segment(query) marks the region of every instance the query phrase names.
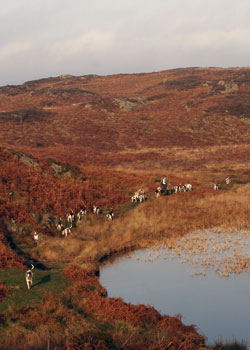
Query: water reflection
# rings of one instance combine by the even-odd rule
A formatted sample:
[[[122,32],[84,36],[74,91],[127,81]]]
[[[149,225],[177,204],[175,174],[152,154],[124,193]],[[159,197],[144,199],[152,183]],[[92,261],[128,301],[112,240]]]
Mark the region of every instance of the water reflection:
[[[250,289],[249,266],[245,263],[245,269],[242,269],[240,274],[232,273],[224,276],[218,273],[216,262],[224,261],[224,256],[228,257],[232,254],[238,254],[234,244],[230,244],[227,251],[214,249],[217,255],[212,257],[211,263],[205,266],[205,271],[203,264],[206,255],[197,252],[190,255],[196,261],[192,264],[188,251],[179,247],[183,244],[179,242],[177,246],[177,251],[164,248],[138,251],[127,257],[120,258],[113,263],[105,265],[101,270],[100,281],[107,290],[110,297],[122,297],[124,301],[136,304],[150,304],[163,314],[167,314],[173,316],[180,312],[184,324],[195,324],[198,328],[199,332],[206,335],[210,344],[219,339],[228,340],[238,339],[250,342]],[[242,235],[231,237],[231,242],[236,241],[247,262],[249,251],[249,237]],[[211,257],[211,246],[206,253]],[[217,246],[212,239],[212,249]],[[218,242],[221,242],[222,236],[218,236]],[[205,232],[207,236],[209,240],[209,232]],[[229,238],[224,235],[222,240]],[[242,241],[246,242],[243,248]],[[225,269],[222,264],[221,269]],[[204,270],[204,274],[199,273]],[[239,245],[239,236],[241,241]]]

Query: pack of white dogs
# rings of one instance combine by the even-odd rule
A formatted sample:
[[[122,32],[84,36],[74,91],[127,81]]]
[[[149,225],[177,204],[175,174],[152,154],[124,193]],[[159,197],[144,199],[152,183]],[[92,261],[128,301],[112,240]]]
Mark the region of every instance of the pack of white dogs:
[[[193,186],[191,184],[187,184],[181,185],[182,184],[173,187],[173,193],[186,192],[192,190],[193,190]],[[160,197],[160,196],[163,192],[163,188],[160,186],[156,188],[155,193],[155,197]],[[220,184],[218,183],[214,183],[213,185],[213,189],[215,190],[219,190]],[[229,185],[231,181],[230,177],[228,177],[225,179],[225,183],[228,185]]]
[[[73,222],[76,220],[81,221],[86,214],[87,214],[87,210],[85,208],[81,208],[79,212],[75,215],[71,209],[69,214],[66,214],[66,218],[67,222],[70,226],[64,228],[62,222],[61,217],[58,223],[56,223],[56,229],[61,232],[62,235],[66,238],[71,231]],[[141,203],[146,200],[145,195],[145,191],[141,188],[135,192],[131,199],[132,204],[137,202]],[[191,184],[187,184],[181,185],[181,184],[173,187],[173,193],[185,192],[193,190],[193,186]],[[27,269],[25,276],[26,280],[27,288],[30,289],[33,282],[33,270],[35,265],[31,264],[31,269]],[[155,191],[155,195],[158,199],[163,192],[162,186],[158,186]],[[37,246],[38,246],[40,238],[39,234],[35,230],[33,238]],[[97,215],[101,214],[101,209],[93,204],[92,212]],[[111,209],[106,216],[108,220],[113,221],[114,217],[113,209]],[[215,183],[213,186],[213,190],[219,190],[220,184]],[[225,181],[227,185],[230,183],[230,179],[228,176]]]
[[[75,216],[72,209],[66,215],[66,221],[69,226],[63,227],[61,217],[58,223],[56,223],[56,229],[61,232],[62,235],[66,238],[70,234],[72,227],[73,223],[77,221],[81,221],[86,214],[87,214],[87,210],[85,208],[81,207],[80,211]],[[146,200],[145,193],[144,189],[140,188],[131,197],[131,203],[141,203]],[[183,185],[177,185],[172,188],[173,193],[185,192],[193,190],[192,184],[188,183]],[[154,192],[156,198],[160,197],[163,192],[163,188],[159,185]],[[92,212],[97,215],[99,215],[102,213],[101,209],[97,206],[93,204]],[[111,221],[114,219],[113,208],[106,215],[107,219]],[[40,239],[39,235],[35,231],[34,236],[34,240],[37,246]],[[220,185],[221,184],[214,184],[213,187],[214,190],[218,190]],[[227,186],[230,182],[230,179],[228,176],[225,180]]]
[[[145,192],[144,190],[140,188],[139,190],[135,192],[135,194],[131,197],[131,201],[133,204],[133,202],[135,203],[140,202],[141,204],[144,200],[145,202]]]
[[[110,221],[112,221],[114,219],[114,215],[113,208],[111,208],[109,212],[106,215],[107,219]],[[94,214],[99,215],[102,213],[102,210],[98,207],[94,205],[92,210]]]
[[[66,214],[66,219],[67,225],[65,228],[63,225],[62,220],[60,217],[59,222],[56,223],[56,229],[61,232],[61,233],[65,238],[70,234],[72,227],[73,223],[76,223],[77,221],[81,221],[86,214],[87,216],[87,211],[85,208],[81,208],[79,212],[78,212],[75,217],[73,210],[70,210],[70,212]],[[94,205],[93,206],[92,210],[93,214],[100,215],[102,212],[100,208]],[[114,218],[113,208],[107,214],[106,216],[108,220],[113,220]]]
[[[173,191],[172,193],[186,192],[189,191],[193,190],[193,186],[191,184],[187,184],[181,185],[181,184],[173,187]],[[163,188],[160,186],[158,186],[155,191],[155,196],[156,198],[160,197],[163,192]]]

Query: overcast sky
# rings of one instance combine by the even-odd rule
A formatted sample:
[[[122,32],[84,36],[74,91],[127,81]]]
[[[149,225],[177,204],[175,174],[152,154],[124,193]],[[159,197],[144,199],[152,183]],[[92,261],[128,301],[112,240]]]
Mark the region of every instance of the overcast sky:
[[[80,75],[91,74],[105,75],[119,73],[133,73],[158,71],[172,68],[196,66],[204,67],[215,66],[221,67],[244,66],[250,66],[250,0],[87,0],[0,0],[0,85],[17,84],[30,80],[64,74]]]

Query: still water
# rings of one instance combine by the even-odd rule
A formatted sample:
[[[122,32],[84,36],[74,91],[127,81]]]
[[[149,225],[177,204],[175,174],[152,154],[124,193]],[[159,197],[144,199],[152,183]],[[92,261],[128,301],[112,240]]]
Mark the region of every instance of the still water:
[[[229,341],[236,339],[250,344],[250,280],[249,267],[238,274],[234,273],[223,277],[218,273],[212,264],[207,264],[206,269],[202,268],[197,260],[195,264],[189,262],[185,252],[176,254],[166,248],[161,248],[156,250],[143,250],[134,252],[129,256],[125,256],[103,266],[100,275],[100,281],[107,290],[110,297],[122,297],[125,302],[130,302],[134,304],[144,304],[153,306],[162,314],[173,316],[181,313],[183,323],[187,325],[195,324],[200,334],[206,335],[208,345],[218,340]],[[217,250],[216,257],[211,257],[212,261],[219,260]],[[200,256],[200,261],[204,261],[204,256]]]

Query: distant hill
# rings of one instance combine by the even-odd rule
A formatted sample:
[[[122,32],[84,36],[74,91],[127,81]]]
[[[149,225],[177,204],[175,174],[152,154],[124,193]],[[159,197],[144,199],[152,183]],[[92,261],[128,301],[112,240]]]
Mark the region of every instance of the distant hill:
[[[190,147],[250,143],[250,68],[234,68],[230,69],[212,68],[185,68],[146,74],[134,74],[103,76],[92,75],[76,77],[69,75],[31,81],[18,86],[8,86],[0,87],[0,138],[2,146],[8,146],[22,150],[30,150],[32,154],[53,156],[77,163],[94,163],[95,156],[120,152],[128,152],[142,149],[153,150],[158,148],[179,146]]]

